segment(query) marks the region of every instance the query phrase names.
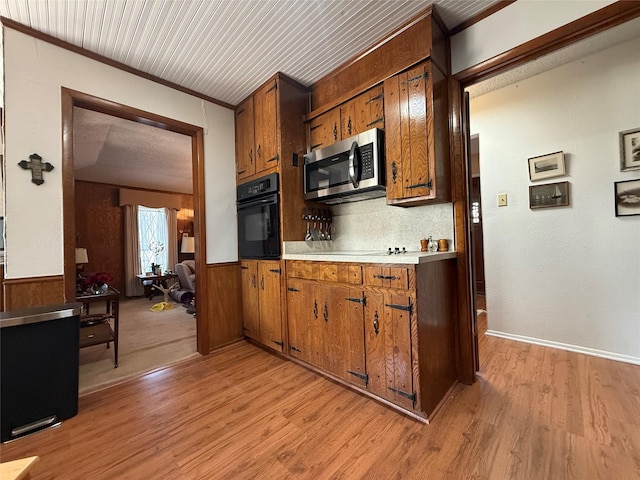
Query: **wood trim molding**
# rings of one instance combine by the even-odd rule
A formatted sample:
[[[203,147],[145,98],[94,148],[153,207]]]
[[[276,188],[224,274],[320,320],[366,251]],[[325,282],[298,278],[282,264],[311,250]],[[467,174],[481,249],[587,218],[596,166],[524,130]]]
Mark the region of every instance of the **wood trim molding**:
[[[202,127],[196,126],[148,112],[63,87],[61,87],[62,115],[62,165],[64,249],[64,289],[67,302],[75,298],[75,197],[73,153],[73,107],[76,106],[188,135],[192,138],[192,165],[194,217],[194,232],[196,251],[195,257],[196,265],[196,290],[202,292],[208,291],[207,277],[204,273],[206,262],[205,196],[204,177],[204,136]],[[196,304],[197,314],[197,344],[198,352],[203,355],[209,353],[208,296],[202,296]]]
[[[54,275],[52,276],[29,277],[14,279],[4,279],[3,285],[5,304],[5,310],[10,311],[30,307],[59,304],[64,302],[64,277],[60,275]]]
[[[458,72],[454,76],[464,87],[481,81],[578,41],[640,16],[640,2],[634,1],[619,1],[534,39],[485,61]]]
[[[0,17],[0,21],[4,26],[46,42],[89,58],[126,72],[182,92],[229,109],[233,110],[235,107],[227,103],[188,88],[134,68],[122,63],[99,54],[44,33],[5,17]]]
[[[515,0],[501,0],[496,3],[490,7],[484,10],[477,15],[470,19],[452,28],[449,32],[449,36],[452,36],[481,21],[493,14],[517,1]]]

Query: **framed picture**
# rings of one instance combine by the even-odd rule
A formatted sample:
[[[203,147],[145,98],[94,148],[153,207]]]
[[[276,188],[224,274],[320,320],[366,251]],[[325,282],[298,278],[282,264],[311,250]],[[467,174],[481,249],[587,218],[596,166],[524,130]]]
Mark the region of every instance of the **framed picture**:
[[[640,215],[640,179],[634,180],[614,182],[615,204],[615,216],[627,216]]]
[[[547,208],[551,207],[568,206],[569,204],[569,182],[560,182],[556,183],[529,186],[529,197],[530,209]]]
[[[640,128],[624,131],[619,133],[620,141],[621,171],[637,170],[640,169]]]
[[[560,152],[545,155],[531,158],[528,159],[529,169],[529,176],[531,181],[534,181],[554,177],[566,175],[564,154],[561,150]]]

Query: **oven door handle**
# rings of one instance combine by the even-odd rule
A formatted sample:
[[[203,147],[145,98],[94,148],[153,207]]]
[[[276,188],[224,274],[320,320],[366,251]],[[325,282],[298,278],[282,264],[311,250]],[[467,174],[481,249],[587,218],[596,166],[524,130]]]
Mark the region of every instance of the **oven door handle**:
[[[260,199],[262,200],[258,200],[244,203],[245,202],[241,202],[237,203],[237,209],[240,210],[253,207],[255,206],[267,204],[276,204],[278,200],[274,199]]]
[[[359,181],[360,175],[360,154],[358,146],[358,143],[354,141],[351,146],[349,157],[349,179],[352,184],[354,188],[358,188]]]

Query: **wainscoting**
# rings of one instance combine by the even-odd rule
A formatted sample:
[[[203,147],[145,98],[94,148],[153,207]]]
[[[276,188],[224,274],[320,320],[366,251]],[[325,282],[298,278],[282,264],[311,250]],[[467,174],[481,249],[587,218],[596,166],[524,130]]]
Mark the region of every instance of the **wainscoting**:
[[[28,307],[59,304],[64,302],[64,284],[62,275],[52,276],[34,277],[15,279],[4,279],[3,283],[4,297],[4,311],[10,311]]]

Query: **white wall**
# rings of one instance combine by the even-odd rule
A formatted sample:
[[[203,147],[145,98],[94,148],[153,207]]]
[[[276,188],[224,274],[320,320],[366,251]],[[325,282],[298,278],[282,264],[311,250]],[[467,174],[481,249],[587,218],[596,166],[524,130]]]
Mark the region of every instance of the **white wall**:
[[[576,346],[579,351],[640,363],[640,216],[621,218],[614,215],[613,182],[640,178],[640,171],[620,172],[618,132],[640,126],[640,56],[640,38],[620,45],[475,99],[471,101],[471,132],[479,135],[487,301],[489,329],[499,334],[553,345],[554,342]],[[527,158],[561,150],[566,154],[568,176],[534,183],[570,181],[571,207],[529,210]],[[508,193],[508,207],[496,207],[496,194]]]
[[[492,15],[457,34],[451,38],[452,64],[452,70],[453,74],[482,62],[573,21],[596,11],[614,2],[613,0],[544,0],[518,0]]]
[[[114,68],[10,29],[4,29],[5,108],[6,218],[6,277],[13,278],[63,274],[61,86],[205,128],[204,142],[205,158],[206,223],[207,240],[206,251],[207,263],[237,261],[237,240],[235,196],[234,123],[233,111]],[[15,165],[35,152],[54,165],[54,171],[44,174],[45,184],[38,186],[32,183],[30,173]]]

